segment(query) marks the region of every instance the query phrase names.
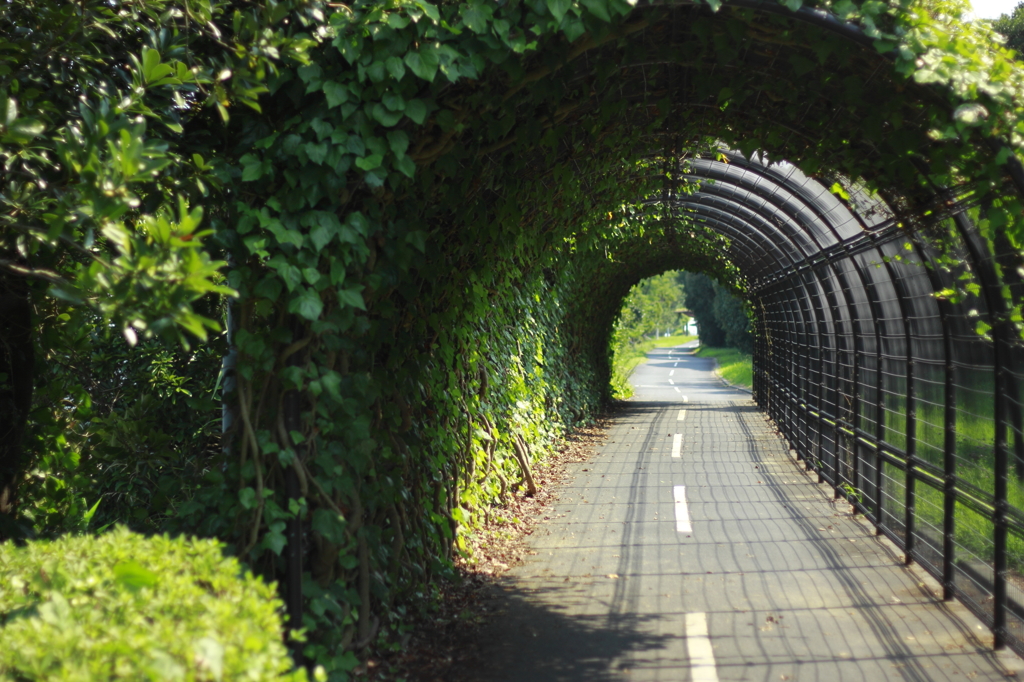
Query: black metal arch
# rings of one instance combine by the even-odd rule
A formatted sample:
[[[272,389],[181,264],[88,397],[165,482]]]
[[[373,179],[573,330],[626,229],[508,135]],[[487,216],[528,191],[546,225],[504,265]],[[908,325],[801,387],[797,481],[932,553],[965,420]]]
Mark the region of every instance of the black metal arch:
[[[883,202],[854,187],[843,201],[817,179],[807,177],[794,166],[724,151],[717,159],[688,159],[681,180],[696,190],[670,196],[678,215],[727,237],[729,258],[743,274],[756,326],[754,398],[777,424],[799,457],[905,551],[906,562],[917,561],[943,583],[944,598],[958,597],[994,630],[996,647],[1007,645],[1024,654],[1024,591],[1016,577],[1024,573],[1024,509],[1024,432],[1014,337],[1005,320],[1008,307],[992,250],[965,210],[925,228],[903,229]],[[942,260],[932,232],[956,236],[955,261]],[[988,337],[977,334],[977,320],[987,320],[992,329]],[[969,290],[958,300],[937,293],[958,288]]]

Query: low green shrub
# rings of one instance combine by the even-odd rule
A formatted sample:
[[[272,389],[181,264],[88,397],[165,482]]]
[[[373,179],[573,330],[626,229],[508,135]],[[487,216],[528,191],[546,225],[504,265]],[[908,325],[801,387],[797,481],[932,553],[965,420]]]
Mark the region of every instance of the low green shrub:
[[[36,541],[19,548],[9,543],[0,545],[0,680],[92,681],[97,680],[307,680],[304,669],[295,670],[282,639],[281,605],[273,588],[243,569],[235,558],[225,557],[218,541],[160,536],[146,537],[120,527],[99,536],[67,536],[54,541]]]

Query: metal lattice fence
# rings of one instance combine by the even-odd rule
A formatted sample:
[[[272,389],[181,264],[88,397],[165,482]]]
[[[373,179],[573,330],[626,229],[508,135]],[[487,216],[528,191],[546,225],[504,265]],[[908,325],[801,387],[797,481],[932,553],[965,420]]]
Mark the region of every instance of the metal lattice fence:
[[[1000,273],[1021,273],[1018,254],[998,234],[986,236],[975,224],[985,207],[964,208],[911,228],[900,223],[881,201],[852,186],[846,201],[788,164],[771,164],[729,153],[722,161],[691,160],[686,170],[700,190],[678,200],[695,219],[730,237],[730,257],[745,274],[757,328],[754,397],[786,437],[799,458],[874,523],[876,527],[942,583],[946,599],[957,597],[994,630],[996,647],[1007,645],[1024,654],[1024,437],[1020,390],[1022,348],[1009,326],[1008,313],[1020,295],[1021,282],[1000,280]]]

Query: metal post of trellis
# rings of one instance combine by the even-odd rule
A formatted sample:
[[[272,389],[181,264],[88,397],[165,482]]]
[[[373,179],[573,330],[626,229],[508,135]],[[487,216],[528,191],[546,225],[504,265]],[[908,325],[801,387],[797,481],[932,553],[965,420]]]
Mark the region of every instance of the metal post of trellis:
[[[1006,320],[1007,312],[998,276],[991,264],[983,256],[986,250],[983,244],[979,244],[980,236],[964,212],[954,215],[954,223],[961,238],[980,282],[984,300],[991,320],[994,356],[994,474],[993,555],[993,621],[994,649],[1005,648],[1007,640],[1006,622],[1007,580],[1007,478],[1008,474],[1006,406],[1007,386],[1007,366],[1009,342]]]
[[[913,338],[910,322],[912,318],[908,309],[909,292],[889,259],[885,259],[883,263],[897,292],[897,299],[903,323],[905,354],[905,388],[904,465],[905,474],[904,481],[904,539],[905,563],[910,564],[913,560],[916,505],[916,432],[917,428],[915,386],[914,357],[912,348]]]
[[[943,600],[950,601],[955,595],[955,558],[956,554],[955,533],[956,481],[956,393],[955,388],[956,368],[950,318],[952,313],[949,301],[945,296],[936,296],[942,331],[944,353],[943,468],[943,522],[942,569]],[[924,268],[933,290],[937,292],[946,288],[937,273],[938,265],[929,252],[913,235],[911,240],[916,252],[925,264]]]

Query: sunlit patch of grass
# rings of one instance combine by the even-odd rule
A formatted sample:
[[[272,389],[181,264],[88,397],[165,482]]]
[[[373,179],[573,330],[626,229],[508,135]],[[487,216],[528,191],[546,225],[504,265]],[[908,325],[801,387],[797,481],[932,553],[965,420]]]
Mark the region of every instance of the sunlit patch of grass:
[[[719,364],[719,374],[730,384],[749,389],[752,387],[753,372],[752,367],[752,357],[734,348],[717,348],[702,346],[697,350],[696,355],[703,357],[716,358]]]

